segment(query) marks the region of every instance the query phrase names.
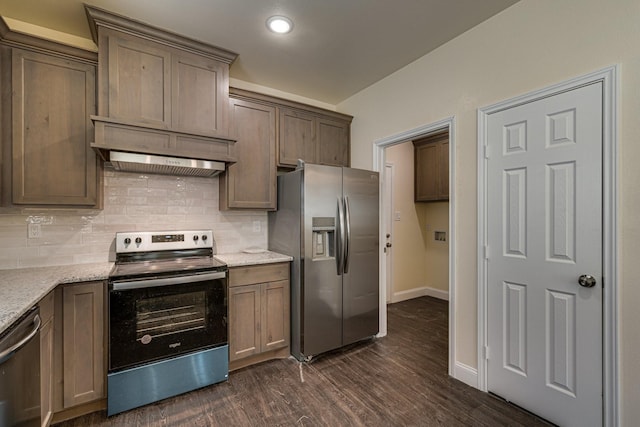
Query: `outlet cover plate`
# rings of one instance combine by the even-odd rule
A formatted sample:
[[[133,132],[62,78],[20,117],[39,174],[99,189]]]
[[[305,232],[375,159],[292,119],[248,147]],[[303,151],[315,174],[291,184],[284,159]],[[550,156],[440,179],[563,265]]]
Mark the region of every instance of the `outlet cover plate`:
[[[29,223],[28,226],[28,238],[32,239],[33,238],[41,238],[42,236],[41,228],[41,224],[37,223]]]

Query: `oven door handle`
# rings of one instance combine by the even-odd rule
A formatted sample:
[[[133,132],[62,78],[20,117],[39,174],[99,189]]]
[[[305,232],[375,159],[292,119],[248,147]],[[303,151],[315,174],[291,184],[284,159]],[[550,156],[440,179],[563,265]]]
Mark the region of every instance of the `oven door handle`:
[[[194,275],[189,275],[174,277],[150,279],[145,279],[130,281],[114,281],[112,284],[112,290],[129,290],[153,287],[177,285],[211,280],[222,279],[226,277],[226,272],[216,272],[214,273],[209,273]]]

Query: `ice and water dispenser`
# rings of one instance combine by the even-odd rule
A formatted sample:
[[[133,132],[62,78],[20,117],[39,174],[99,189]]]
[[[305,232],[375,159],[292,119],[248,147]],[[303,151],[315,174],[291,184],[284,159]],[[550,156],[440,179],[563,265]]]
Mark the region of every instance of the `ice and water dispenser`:
[[[335,238],[335,217],[312,217],[312,259],[317,259],[334,258]]]

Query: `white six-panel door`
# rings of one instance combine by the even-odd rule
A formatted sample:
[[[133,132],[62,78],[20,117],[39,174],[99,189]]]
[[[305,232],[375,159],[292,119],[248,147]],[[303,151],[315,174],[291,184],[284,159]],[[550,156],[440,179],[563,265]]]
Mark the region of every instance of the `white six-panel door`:
[[[487,122],[487,270],[488,274],[487,301],[488,324],[487,337],[487,389],[561,426],[598,426],[602,423],[602,84],[598,82],[552,96],[513,107],[491,114]],[[581,275],[593,276],[597,285],[589,288],[578,284]]]

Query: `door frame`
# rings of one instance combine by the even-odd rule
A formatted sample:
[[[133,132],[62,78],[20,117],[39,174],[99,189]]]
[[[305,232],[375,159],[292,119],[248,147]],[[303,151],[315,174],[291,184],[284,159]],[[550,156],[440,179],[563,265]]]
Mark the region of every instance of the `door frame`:
[[[393,217],[391,213],[393,205],[393,188],[392,184],[389,188],[389,192],[384,192],[381,202],[381,206],[384,206],[385,200],[389,202],[389,205],[383,213],[384,223],[388,224],[389,229],[385,230],[393,237],[394,233],[393,228]],[[385,268],[389,267],[386,271],[387,276],[385,280],[389,277],[393,277],[393,250],[392,248],[389,256],[389,250],[387,250],[385,260],[387,264]],[[395,168],[394,163],[385,162],[384,173],[384,185],[387,185],[387,181],[388,177],[387,172],[390,172],[391,183],[393,183]],[[392,292],[393,284],[392,280],[386,281],[386,297],[387,303],[392,302]],[[385,238],[386,243],[386,235]]]
[[[620,418],[619,401],[619,347],[618,324],[618,180],[618,149],[617,145],[618,121],[618,91],[619,67],[615,65],[485,107],[478,109],[477,181],[478,187],[477,226],[478,230],[477,253],[478,277],[478,389],[488,391],[487,376],[488,364],[487,357],[488,303],[487,234],[487,160],[486,155],[488,120],[491,114],[510,108],[598,82],[602,82],[603,92],[603,141],[602,154],[603,176],[603,282],[604,286],[603,293],[603,421],[605,426],[619,425]]]
[[[448,375],[468,383],[467,375],[468,367],[462,365],[456,369],[456,361],[455,294],[455,273],[456,269],[455,256],[456,241],[455,218],[455,137],[455,115],[447,118],[374,141],[373,146],[373,170],[382,174],[385,168],[386,160],[385,148],[395,145],[408,142],[441,131],[448,130],[449,134],[449,257],[449,298],[448,302],[449,308],[448,322],[449,330],[449,342]],[[380,326],[379,337],[387,336],[386,287],[386,264],[383,251],[379,251],[379,285],[380,293],[379,312]],[[380,212],[384,210],[382,193],[384,189],[384,185],[380,179]],[[379,241],[384,241],[383,223],[381,221],[379,229]]]

